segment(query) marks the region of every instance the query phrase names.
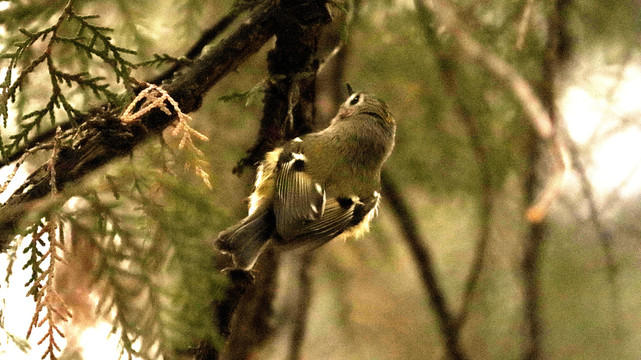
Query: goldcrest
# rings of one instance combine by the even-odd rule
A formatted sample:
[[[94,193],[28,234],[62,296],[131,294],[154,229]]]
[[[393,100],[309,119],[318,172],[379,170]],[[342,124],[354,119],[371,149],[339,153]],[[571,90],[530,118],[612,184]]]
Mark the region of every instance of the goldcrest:
[[[350,95],[326,129],[299,137],[268,153],[258,167],[254,190],[250,197],[249,213],[247,217],[219,234],[215,245],[222,251],[231,254],[236,268],[251,270],[262,251],[270,241],[279,249],[297,249],[310,250],[336,238],[358,237],[368,231],[370,222],[377,212],[377,207],[380,201],[380,175],[382,166],[394,148],[396,123],[385,103],[369,94],[356,92]]]

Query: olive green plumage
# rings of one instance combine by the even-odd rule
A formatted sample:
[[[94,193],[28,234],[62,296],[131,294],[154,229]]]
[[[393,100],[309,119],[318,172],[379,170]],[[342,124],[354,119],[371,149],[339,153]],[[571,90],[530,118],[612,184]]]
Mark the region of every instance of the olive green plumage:
[[[380,170],[393,149],[396,123],[385,103],[368,94],[354,92],[342,105],[330,125],[324,130],[297,138],[267,154],[259,167],[254,191],[251,196],[249,216],[219,234],[216,244],[220,250],[231,254],[236,267],[247,270],[252,268],[261,251],[270,240],[278,247],[284,249],[312,249],[338,237],[360,236],[368,230],[370,220],[374,217],[380,198]]]

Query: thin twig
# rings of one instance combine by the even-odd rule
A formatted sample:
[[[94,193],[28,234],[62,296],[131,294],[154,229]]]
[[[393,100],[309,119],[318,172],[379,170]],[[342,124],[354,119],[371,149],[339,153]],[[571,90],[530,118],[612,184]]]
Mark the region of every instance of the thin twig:
[[[488,50],[473,38],[465,29],[463,22],[459,20],[453,5],[446,0],[415,0],[415,5],[420,14],[429,14],[433,13],[438,23],[448,29],[457,43],[460,51],[464,54],[466,58],[480,65],[506,87],[510,89],[530,120],[539,137],[550,142],[550,152],[556,156],[555,165],[556,172],[552,181],[548,182],[538,198],[527,211],[527,218],[532,222],[541,222],[546,215],[552,202],[558,194],[570,170],[567,158],[563,156],[566,151],[563,144],[556,136],[550,114],[544,106],[542,101],[527,80],[520,75],[516,69],[497,55]]]
[[[228,12],[213,25],[204,31],[194,45],[186,52],[184,56],[186,59],[193,60],[200,56],[204,48],[222,34],[242,13],[248,9],[247,7],[233,6]],[[181,62],[175,64],[149,82],[155,84],[160,84],[165,80],[170,78],[185,65]],[[246,2],[249,3],[256,3],[254,2]]]
[[[594,148],[595,148],[610,140],[614,136],[630,130],[634,130],[638,131],[641,127],[641,121],[636,114],[623,115],[623,116],[614,112],[611,105],[607,108],[601,118],[603,119],[599,124],[590,137],[585,143]],[[614,118],[618,118],[618,124],[607,124],[611,122],[605,119],[611,119]],[[612,125],[607,128],[604,127],[607,125]]]
[[[616,329],[616,334],[621,334],[622,330],[620,324],[620,310],[621,298],[617,284],[618,267],[615,258],[613,248],[613,243],[614,237],[612,232],[604,223],[601,217],[596,201],[593,188],[579,155],[578,149],[574,143],[568,140],[571,155],[574,166],[574,170],[578,174],[582,192],[588,204],[589,214],[589,218],[595,230],[602,247],[605,259],[607,276],[610,285],[612,305],[614,314],[613,319]]]
[[[641,161],[637,161],[627,175],[611,192],[607,194],[599,210],[600,213],[606,213],[610,210],[620,201],[622,196],[621,193],[626,186],[635,178],[635,176],[641,168]]]
[[[447,0],[435,0],[431,1],[415,0],[417,7],[428,8],[434,13],[439,23],[449,30],[461,49],[469,59],[479,64],[498,80],[511,89],[527,114],[540,137],[546,139],[553,135],[553,127],[548,113],[537,95],[530,85],[512,66],[480,44],[466,31],[463,23],[459,20],[453,7]]]
[[[516,47],[518,50],[522,50],[524,46],[526,36],[528,32],[529,25],[531,21],[531,16],[532,10],[534,6],[534,0],[527,0],[525,5],[521,19],[519,23],[517,36]]]
[[[384,198],[388,201],[403,233],[403,237],[409,247],[424,286],[432,305],[435,309],[441,333],[445,340],[445,345],[448,356],[452,359],[459,360],[467,358],[460,343],[460,334],[456,326],[456,321],[447,303],[444,292],[438,279],[431,255],[424,241],[419,234],[416,220],[394,182],[388,173],[383,172],[381,178]]]
[[[631,48],[627,50],[627,51],[619,68],[616,72],[612,86],[605,92],[605,101],[608,106],[603,113],[603,119],[607,119],[616,116],[614,109],[614,98],[619,91],[621,86],[626,79],[625,73],[629,65],[636,59],[635,56],[636,52]],[[626,121],[626,118],[621,119],[621,124],[613,129],[603,131],[603,129],[609,122],[603,120],[599,123],[586,143],[591,144],[595,144],[610,137],[619,126],[623,126],[630,125],[626,123],[638,123],[638,119],[636,117],[630,121]]]
[[[54,148],[54,144],[34,144],[34,146],[30,148],[25,152],[22,155],[16,162],[14,165],[14,168],[11,173],[8,174],[5,180],[5,182],[0,185],[0,195],[6,190],[13,179],[17,173],[19,169],[24,163],[28,157],[38,151],[45,150],[49,150]]]

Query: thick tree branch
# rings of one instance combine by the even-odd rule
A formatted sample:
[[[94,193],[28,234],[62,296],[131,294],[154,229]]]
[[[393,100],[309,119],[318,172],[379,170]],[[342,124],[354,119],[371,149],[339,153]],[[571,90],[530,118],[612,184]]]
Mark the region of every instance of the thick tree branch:
[[[540,358],[542,354],[542,321],[540,313],[540,301],[541,295],[539,271],[540,271],[540,255],[545,236],[546,228],[546,223],[542,222],[540,223],[530,223],[527,233],[524,239],[523,259],[521,264],[524,289],[524,313],[527,329],[527,339],[523,356],[523,360],[535,360]],[[529,137],[528,154],[528,169],[525,179],[525,188],[526,194],[524,201],[526,205],[533,201],[540,180],[536,171],[540,156],[538,138],[531,130],[528,139]]]
[[[213,25],[202,33],[194,45],[187,51],[183,57],[193,61],[200,55],[205,46],[209,44],[224,32],[246,9],[240,6],[235,6]],[[25,142],[23,146],[11,154],[5,159],[0,160],[0,166],[5,166],[19,159],[25,152],[41,143],[51,140],[59,127],[64,130],[69,130],[72,126],[71,120],[60,123],[58,127],[54,127],[40,133]],[[171,78],[177,71],[185,67],[185,63],[181,62],[172,66],[161,74],[147,81],[159,85],[164,81]],[[91,117],[91,112],[96,112],[100,108],[93,108],[87,116],[82,115],[73,119],[78,126],[82,124]]]
[[[268,67],[270,79],[265,94],[263,113],[257,139],[253,147],[247,151],[248,155],[240,160],[233,172],[241,173],[246,166],[254,166],[262,159],[264,154],[284,141],[314,130],[314,108],[316,73],[320,64],[315,57],[318,44],[318,31],[303,26],[295,19],[302,16],[304,20],[319,23],[327,23],[332,19],[323,2],[311,1],[307,3],[290,0],[282,0],[282,7],[287,9],[277,20],[276,25],[277,39],[276,48],[268,53]]]
[[[220,359],[229,360],[244,360],[250,358],[258,346],[266,340],[272,334],[273,326],[271,319],[273,311],[272,303],[276,291],[279,266],[279,258],[273,248],[268,248],[260,257],[255,267],[257,278],[249,284],[244,280],[252,276],[245,271],[237,270],[236,278],[231,278],[230,288],[240,290],[235,293],[233,298],[224,299],[225,309],[218,308],[218,315],[227,318],[231,321],[227,332],[223,334],[228,340],[220,355]],[[197,358],[197,360],[211,360],[207,358]],[[242,273],[247,274],[242,277]]]
[[[70,129],[62,133],[60,154],[54,166],[57,174],[56,183],[61,188],[114,159],[131,153],[136,146],[146,140],[150,135],[161,131],[173,122],[174,118],[160,111],[152,111],[137,123],[122,124],[115,110],[105,107],[92,110],[89,118],[77,129]],[[248,57],[260,49],[275,33],[275,21],[281,14],[281,8],[276,1],[266,1],[253,12],[250,19],[217,46],[177,73],[162,86],[179,104],[184,113],[195,111],[200,107],[203,95],[223,77],[242,63]],[[42,165],[29,176],[25,182],[0,209],[0,249],[4,250],[13,232],[18,219],[24,214],[24,205],[45,196],[50,193],[50,175],[46,165]]]
[[[456,360],[467,358],[460,344],[460,333],[457,328],[456,320],[448,306],[444,291],[439,283],[430,253],[418,232],[416,221],[409,208],[390,175],[383,171],[381,180],[384,197],[389,203],[399,223],[422,280],[423,284],[436,313],[440,329],[445,341],[446,350],[449,358]]]
[[[315,59],[320,27],[331,20],[324,1],[315,1],[281,0],[281,11],[275,20],[276,46],[269,52],[267,57],[270,82],[264,98],[264,108],[256,144],[249,154],[250,160],[241,161],[236,169],[240,172],[245,165],[253,165],[264,157],[265,152],[280,144],[283,140],[304,134],[314,128],[316,70],[319,62]],[[272,300],[276,287],[275,281],[279,266],[277,254],[273,251],[266,251],[260,256],[256,268],[259,276],[255,285],[247,288],[245,293],[241,295],[237,305],[226,310],[234,315],[228,340],[222,355],[222,359],[235,360],[245,360],[271,335]]]

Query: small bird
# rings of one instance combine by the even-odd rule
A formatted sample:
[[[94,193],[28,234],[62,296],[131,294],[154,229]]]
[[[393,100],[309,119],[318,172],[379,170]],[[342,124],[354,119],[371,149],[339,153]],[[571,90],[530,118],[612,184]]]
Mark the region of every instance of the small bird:
[[[328,127],[321,131],[295,138],[284,145],[266,154],[265,159],[259,164],[254,190],[250,197],[249,215],[241,221],[220,233],[215,244],[223,252],[231,254],[236,268],[247,270],[252,268],[261,252],[271,240],[279,250],[300,249],[311,250],[335,238],[359,237],[368,230],[371,219],[375,216],[380,199],[380,175],[382,166],[391,153],[395,142],[396,123],[385,103],[369,94],[359,92],[353,93],[348,84],[349,97],[342,105]]]

